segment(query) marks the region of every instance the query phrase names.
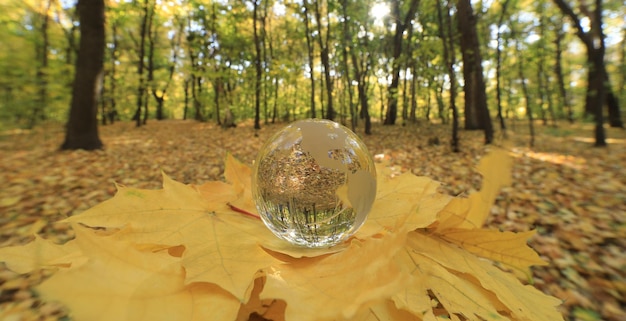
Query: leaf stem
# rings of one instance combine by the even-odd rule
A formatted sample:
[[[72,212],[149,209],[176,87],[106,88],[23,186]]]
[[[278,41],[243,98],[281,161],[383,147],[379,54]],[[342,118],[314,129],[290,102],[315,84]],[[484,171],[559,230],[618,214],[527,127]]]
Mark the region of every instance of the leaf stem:
[[[247,211],[243,209],[239,208],[229,203],[226,204],[234,211],[253,218],[260,219],[260,216]]]

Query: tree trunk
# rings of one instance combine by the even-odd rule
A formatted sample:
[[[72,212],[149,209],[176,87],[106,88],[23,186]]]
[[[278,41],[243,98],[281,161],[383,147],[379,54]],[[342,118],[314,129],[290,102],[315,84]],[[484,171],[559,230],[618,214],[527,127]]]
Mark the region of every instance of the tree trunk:
[[[180,22],[177,32],[176,36],[171,41],[171,48],[172,52],[171,63],[169,67],[169,71],[168,78],[164,86],[160,90],[160,95],[157,91],[153,83],[152,90],[152,94],[155,99],[157,103],[155,119],[160,120],[165,119],[164,106],[165,96],[168,90],[178,63],[178,53],[181,46],[182,38],[184,31],[184,24]],[[156,35],[156,30],[154,32]],[[150,49],[153,51],[153,48]]]
[[[307,47],[308,60],[311,85],[310,100],[310,104],[311,118],[316,118],[315,95],[315,88],[314,65],[314,47],[312,42],[312,38],[311,34],[309,16],[309,5],[307,0],[303,0],[303,5],[304,9],[303,16],[305,24],[305,32]]]
[[[604,83],[605,85],[605,92],[606,102],[608,109],[608,120],[609,126],[617,128],[624,128],[624,125],[622,121],[618,101],[612,90],[612,88],[610,84],[608,72],[605,69],[604,73],[605,79]]]
[[[411,67],[411,72],[413,76],[411,80],[410,87],[410,105],[409,120],[412,124],[417,122],[416,110],[417,108],[417,100],[419,88],[417,73],[417,64],[412,62]]]
[[[414,67],[416,63],[416,59],[413,59],[413,45],[412,47],[413,39],[413,24],[409,21],[407,28],[407,38],[408,42],[405,52],[408,61],[403,69],[405,72],[402,87],[402,126],[407,125],[406,124],[409,119],[409,94],[408,96],[409,88],[409,79],[407,71],[414,72]],[[414,73],[411,73],[411,80],[415,79],[418,76]]]
[[[261,86],[262,76],[263,72],[261,62],[261,47],[260,38],[258,34],[258,28],[257,24],[258,16],[258,8],[260,0],[253,0],[253,33],[255,49],[256,53],[255,58],[255,67],[256,73],[254,89],[255,87],[255,107],[254,128],[258,130],[261,128],[260,123],[260,106]]]
[[[144,0],[142,21],[140,27],[140,41],[138,51],[138,59],[137,72],[139,80],[138,87],[137,85],[136,110],[133,118],[136,122],[136,127],[140,127],[142,123],[141,120],[141,110],[144,104],[143,99],[144,99],[145,87],[144,71],[145,67],[144,61],[145,53],[145,40],[147,31],[149,14],[149,0]]]
[[[342,47],[342,61],[343,73],[345,80],[349,98],[349,106],[351,121],[351,128],[354,132],[357,125],[358,119],[356,107],[353,101],[354,92],[353,94],[352,82],[353,78],[350,77],[349,56],[349,52],[354,50],[352,43],[352,35],[349,24],[348,5],[348,1],[342,0],[341,2],[343,19],[342,26],[343,35],[341,43]]]
[[[560,101],[559,105],[559,109],[564,111],[567,119],[570,123],[574,123],[573,111],[566,88],[565,83],[565,77],[563,72],[562,63],[562,41],[565,35],[561,28],[557,28],[557,33],[555,41],[556,50],[555,51],[555,72],[557,79]]]
[[[506,134],[506,127],[503,116],[502,111],[502,90],[501,79],[502,59],[501,54],[503,46],[501,42],[502,38],[501,30],[508,5],[510,1],[509,0],[505,0],[502,6],[498,22],[496,55],[496,89],[497,111],[497,117],[499,121],[502,132]]]
[[[64,31],[68,44],[65,51],[65,63],[69,65],[75,64],[74,57],[77,52],[76,39],[77,39],[76,34],[77,29],[78,31],[77,15],[77,11],[73,10],[69,16],[70,22],[69,20],[71,26],[67,29],[64,28]]]
[[[48,0],[46,6],[40,14],[42,20],[41,25],[42,43],[40,48],[39,44],[35,46],[37,57],[39,61],[37,65],[36,78],[38,89],[38,98],[35,103],[28,127],[33,128],[38,121],[44,119],[45,115],[45,108],[48,102],[47,99],[48,93],[47,89],[48,85],[47,77],[49,42],[49,22],[50,20],[49,15],[53,0]]]
[[[612,94],[611,88],[604,61],[605,49],[602,16],[602,0],[594,0],[595,6],[593,11],[588,10],[585,6],[581,7],[581,11],[590,22],[589,29],[583,28],[580,18],[565,0],[553,0],[563,13],[571,19],[576,30],[576,34],[586,47],[588,64],[588,79],[585,109],[586,113],[594,115],[596,124],[594,133],[595,137],[595,146],[606,146],[606,139],[603,125],[604,121],[603,110],[603,105],[608,102],[607,96]],[[619,116],[619,107],[615,99],[615,103],[612,108],[609,103],[609,116],[612,112],[612,117],[621,124],[621,120]]]
[[[196,76],[192,79],[194,79],[194,83],[192,87],[192,92],[194,107],[195,112],[194,119],[198,121],[205,121],[204,114],[202,113],[203,109],[202,103],[200,99],[201,99],[202,95],[202,76]]]
[[[116,103],[117,83],[117,71],[116,62],[118,58],[118,54],[119,42],[117,31],[117,26],[114,21],[111,25],[112,41],[112,45],[110,49],[111,68],[109,72],[110,93],[108,99],[110,103],[109,108],[107,112],[107,116],[110,124],[114,123],[118,115]]]
[[[516,41],[516,52],[518,59],[518,75],[521,83],[522,89],[522,93],[525,100],[526,105],[525,109],[529,124],[529,130],[530,136],[529,147],[534,147],[534,141],[535,137],[534,130],[534,119],[528,90],[526,82],[526,78],[524,74],[524,61],[520,46],[520,41],[518,38]]]
[[[392,74],[392,80],[388,88],[388,107],[385,115],[384,124],[387,125],[395,125],[397,114],[398,93],[399,79],[399,74],[401,65],[400,58],[403,52],[403,34],[407,27],[411,22],[416,12],[419,5],[419,0],[411,0],[408,11],[404,17],[401,17],[400,0],[393,0],[391,5],[392,15],[396,25],[393,41]]]
[[[483,129],[485,133],[485,143],[488,144],[492,142],[493,136],[493,129],[487,105],[486,89],[483,76],[482,61],[478,36],[476,30],[476,18],[473,13],[470,0],[457,0],[458,20],[458,26],[461,36],[461,48],[463,60],[464,90],[465,96],[465,128],[470,130],[477,129]]]
[[[436,100],[438,108],[438,115],[443,125],[448,123],[448,119],[446,116],[445,107],[443,99],[444,84],[444,80],[442,80],[441,83],[436,86]],[[457,115],[458,113],[458,109],[455,103],[455,108],[457,108]]]
[[[148,51],[147,56],[148,60],[147,69],[147,88],[144,90],[146,97],[144,97],[144,109],[143,126],[147,123],[148,116],[149,114],[148,110],[149,104],[148,93],[148,89],[154,93],[154,73],[155,69],[154,58],[154,54],[156,42],[155,38],[157,29],[153,27],[153,23],[155,11],[156,4],[149,7],[148,18],[146,31],[148,43]],[[158,109],[156,113],[159,113]]]
[[[268,89],[267,72],[270,65],[270,61],[268,60],[267,49],[266,42],[267,44],[267,22],[268,8],[270,1],[265,1],[263,7],[262,15],[260,18],[261,26],[261,30],[260,38],[262,53],[262,60],[264,68],[262,68],[262,78],[263,100],[264,123],[266,126],[269,122],[269,113],[268,104],[269,98]]]
[[[446,21],[444,23],[444,17],[442,13],[442,5],[440,0],[437,0],[437,4],[439,27],[439,35],[442,40],[444,51],[444,60],[450,81],[450,108],[452,112],[452,126],[451,145],[453,152],[460,152],[458,133],[458,113],[455,101],[456,97],[456,78],[454,68],[456,62],[455,55],[454,39],[452,29],[452,19],[450,15],[450,8],[451,6],[449,0],[445,9],[446,13],[445,17]],[[445,33],[443,28],[445,23],[447,27],[447,36]]]
[[[622,103],[626,102],[626,23],[622,31],[622,45],[620,51],[620,64],[621,76],[619,80],[617,92],[619,93],[619,99]]]
[[[350,52],[354,73],[354,78],[357,82],[357,94],[360,106],[359,117],[364,120],[365,124],[365,128],[364,130],[365,134],[370,135],[371,133],[371,117],[369,113],[369,102],[367,92],[367,78],[369,67],[367,60],[369,58],[365,58],[364,61],[359,60],[354,49]],[[364,64],[360,64],[361,61]]]
[[[321,0],[314,1],[314,3],[317,26],[318,36],[317,38],[320,49],[320,57],[324,71],[324,78],[326,90],[327,102],[326,114],[323,117],[329,120],[334,120],[336,112],[333,105],[333,83],[331,77],[329,50],[329,46],[330,24],[327,24],[325,36],[322,35],[321,12],[319,3]]]
[[[69,119],[66,125],[66,136],[61,148],[65,150],[72,149],[81,149],[90,150],[99,149],[103,146],[98,134],[97,113],[97,101],[103,69],[105,38],[104,0],[79,0],[77,7],[79,11],[81,37],[76,65],[76,69],[72,91],[72,99],[70,108]]]
[[[592,62],[592,66],[590,68],[588,80],[589,82],[588,87],[586,104],[593,113],[596,123],[594,132],[595,140],[595,146],[599,147],[606,146],[606,138],[604,128],[604,119],[603,106],[605,102],[605,95],[606,95],[604,82],[605,78],[604,61],[604,55],[594,50],[588,50],[588,59]]]
[[[190,81],[189,79],[185,79],[184,84],[184,101],[183,116],[183,120],[186,120],[187,118],[188,109],[189,103],[189,85]]]

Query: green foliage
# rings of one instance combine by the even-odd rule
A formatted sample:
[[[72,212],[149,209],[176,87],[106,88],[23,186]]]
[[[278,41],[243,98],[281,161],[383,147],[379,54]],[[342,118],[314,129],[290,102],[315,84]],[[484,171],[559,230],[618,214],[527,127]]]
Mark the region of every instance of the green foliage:
[[[152,78],[148,81],[148,72],[142,75],[148,86],[143,99],[147,101],[150,119],[155,117],[157,102],[152,93],[163,96],[165,118],[182,118],[187,107],[186,118],[193,118],[195,105],[205,120],[218,121],[228,107],[240,120],[254,116],[255,51],[253,41],[252,5],[250,1],[175,0],[169,1],[136,1],[109,1],[107,9],[107,46],[102,102],[111,111],[113,107],[122,119],[130,119],[135,112],[140,78],[137,73],[142,7],[145,2],[154,10],[150,30],[153,51]],[[502,98],[503,111],[510,117],[521,116],[524,109],[520,79],[515,66],[523,59],[532,107],[539,116],[554,107],[556,118],[566,117],[568,104],[572,106],[576,116],[582,115],[586,83],[586,56],[570,25],[564,26],[564,16],[551,1],[509,0],[502,17],[504,1],[475,4],[490,109],[495,110],[496,100],[495,70],[498,23],[502,18],[500,31]],[[328,85],[323,82],[317,26],[321,23],[323,34],[329,29],[329,52],[336,103],[347,99],[346,87],[342,79],[347,72],[355,80],[355,68],[351,60],[345,67],[342,61],[344,46],[366,70],[365,80],[371,115],[377,118],[386,101],[386,91],[376,89],[387,85],[393,62],[402,66],[400,82],[415,80],[415,87],[400,85],[396,94],[402,103],[411,105],[410,97],[417,101],[417,117],[424,117],[428,108],[433,112],[439,109],[428,105],[447,96],[449,86],[443,61],[435,0],[422,0],[417,14],[412,20],[413,32],[406,35],[409,49],[394,62],[391,52],[395,22],[388,15],[376,18],[371,9],[378,1],[329,0],[319,2],[323,13],[320,22],[309,12],[315,55],[316,103],[319,108],[328,104],[321,91]],[[6,0],[0,7],[0,124],[26,127],[39,107],[43,113],[41,119],[64,121],[69,107],[74,62],[79,37],[74,9],[57,0],[52,0],[49,12],[47,67],[42,67],[41,49],[44,44],[42,26],[48,0]],[[263,49],[261,97],[270,110],[275,103],[277,117],[307,117],[309,110],[310,84],[306,42],[301,3],[283,0],[262,2],[258,26]],[[607,36],[607,67],[622,104],[626,98],[619,89],[624,80],[623,33],[621,23],[626,9],[608,1],[605,6],[605,32]],[[562,96],[554,69],[557,50],[556,41],[560,34],[564,80],[567,99]],[[343,19],[347,19],[348,39],[343,39]],[[521,56],[517,54],[513,43],[520,41]],[[455,68],[460,77],[461,66],[459,62]],[[347,17],[342,12],[343,4],[347,7]],[[148,40],[143,49],[150,49]]]

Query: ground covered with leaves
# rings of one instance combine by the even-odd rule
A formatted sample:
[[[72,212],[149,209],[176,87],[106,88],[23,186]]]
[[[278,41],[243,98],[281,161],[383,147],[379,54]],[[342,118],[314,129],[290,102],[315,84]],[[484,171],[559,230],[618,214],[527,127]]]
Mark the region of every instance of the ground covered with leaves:
[[[530,241],[531,245],[550,265],[533,268],[534,285],[544,292],[563,300],[561,311],[568,320],[625,320],[626,270],[626,132],[609,129],[609,148],[593,148],[588,137],[592,130],[586,126],[539,127],[540,135],[534,148],[527,148],[528,138],[522,125],[517,124],[510,134],[511,142],[504,144],[514,155],[513,184],[500,193],[488,221],[488,228],[520,232],[536,229],[538,233]],[[54,222],[84,211],[113,196],[116,190],[115,184],[141,188],[156,189],[162,186],[162,170],[176,181],[193,184],[222,179],[225,156],[229,153],[250,165],[262,143],[283,125],[269,125],[257,132],[248,124],[225,130],[211,124],[177,121],[165,121],[138,128],[127,122],[101,128],[101,137],[106,146],[106,150],[93,152],[77,151],[58,152],[63,136],[62,125],[41,126],[32,131],[6,131],[0,137],[0,181],[4,184],[0,194],[0,247],[23,244],[33,239],[33,233],[61,242],[72,239],[75,233],[68,224]],[[442,189],[453,196],[466,195],[481,187],[481,176],[476,173],[476,163],[486,152],[480,132],[462,132],[462,153],[449,153],[447,126],[420,124],[405,126],[374,126],[374,134],[363,138],[372,153],[407,171],[442,182]],[[58,304],[40,301],[31,288],[48,277],[47,272],[19,275],[3,267],[0,271],[0,319],[46,320],[63,319],[67,312]]]

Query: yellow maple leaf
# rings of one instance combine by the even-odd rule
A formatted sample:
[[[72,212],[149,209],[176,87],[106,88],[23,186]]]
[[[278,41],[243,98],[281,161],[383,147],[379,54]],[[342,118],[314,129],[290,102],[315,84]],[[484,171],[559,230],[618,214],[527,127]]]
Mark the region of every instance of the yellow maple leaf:
[[[482,260],[463,249],[441,241],[438,237],[416,232],[408,234],[407,245],[410,260],[416,267],[413,275],[417,274],[420,284],[426,284],[425,288],[433,290],[439,301],[450,314],[461,314],[470,319],[475,319],[473,315],[488,320],[509,320],[550,321],[563,319],[556,308],[561,303],[559,299],[545,295],[530,285],[522,285],[515,276],[501,270],[488,261]],[[424,301],[425,298],[414,297],[413,299]],[[420,305],[407,303],[407,307]]]
[[[539,257],[539,255],[527,245],[527,240],[535,234],[535,231],[522,232],[516,233],[505,231],[479,229],[469,230],[458,229],[454,230],[448,230],[441,234],[442,239],[458,244],[468,251],[480,256],[511,267],[528,275],[528,268],[533,265],[546,265],[547,263]]]
[[[185,284],[185,272],[179,259],[164,253],[147,252],[136,250],[132,244],[119,237],[125,233],[108,236],[99,236],[88,228],[73,225],[76,235],[75,241],[83,254],[88,257],[88,262],[78,267],[64,270],[57,273],[36,288],[44,299],[63,302],[70,310],[73,317],[76,321],[119,320],[194,320],[221,319],[232,320],[236,316],[240,303],[234,296],[214,285],[206,283]]]
[[[487,154],[479,163],[477,168],[479,173],[483,175],[483,183],[480,191],[472,194],[467,198],[455,198],[451,200],[441,212],[436,225],[437,231],[454,228],[468,229],[479,228],[483,226],[493,204],[501,188],[511,184],[511,175],[512,159],[505,150],[496,149]]]
[[[226,158],[224,177],[226,181],[233,185],[233,189],[236,195],[236,199],[228,203],[231,205],[246,212],[258,215],[256,207],[253,200],[251,187],[252,181],[251,177],[252,173],[252,169],[247,165],[238,160],[229,153]]]
[[[378,178],[376,198],[366,222],[357,233],[357,237],[364,237],[378,233],[386,229],[395,229],[399,223],[404,231],[408,231],[429,226],[435,222],[438,214],[446,204],[450,201],[451,197],[437,193],[438,183],[426,177],[418,177],[410,173],[405,173],[395,177],[385,175],[385,169],[377,167]]]
[[[29,273],[38,269],[48,267],[65,268],[82,264],[86,259],[82,254],[76,244],[73,240],[63,244],[55,244],[40,237],[41,236],[35,235],[35,240],[25,245],[0,248],[0,255],[1,261],[4,261],[8,268],[19,273]]]
[[[262,240],[275,238],[258,219],[249,218],[232,211],[222,202],[210,202],[197,188],[177,182],[164,175],[163,190],[144,190],[124,187],[120,187],[115,197],[98,205],[87,211],[65,220],[74,223],[79,223],[94,227],[118,228],[131,227],[135,233],[129,233],[125,236],[135,244],[161,244],[171,246],[181,245],[185,247],[182,257],[182,264],[186,270],[186,282],[207,282],[216,284],[243,300],[254,275],[258,270],[274,263],[276,259],[269,255],[258,245]]]
[[[337,319],[342,321],[346,320],[373,321],[390,321],[405,320],[418,321],[425,320],[405,310],[398,308],[394,302],[390,299],[373,302],[366,306],[364,306],[352,317],[348,319]]]
[[[285,320],[335,320],[339,318],[351,319],[364,304],[391,296],[401,288],[406,280],[399,267],[392,259],[396,252],[401,249],[405,238],[404,233],[394,233],[383,237],[364,240],[354,240],[344,251],[322,257],[302,259],[285,264],[270,267],[267,271],[267,281],[260,296],[266,299],[281,299],[287,302]],[[363,254],[376,253],[375,257]]]
[[[291,246],[275,238],[256,216],[250,193],[250,168],[230,156],[226,165],[225,182],[209,182],[200,186],[183,185],[164,175],[163,190],[148,190],[120,187],[115,197],[81,214],[69,218],[77,233],[74,241],[52,247],[50,257],[37,252],[51,245],[40,239],[20,249],[30,253],[18,256],[16,248],[0,249],[11,258],[0,257],[11,266],[27,270],[50,265],[63,267],[39,287],[44,299],[58,300],[67,305],[78,320],[118,319],[125,320],[195,319],[244,320],[254,315],[274,320],[452,320],[471,319],[498,320],[563,320],[555,308],[559,301],[519,282],[513,275],[498,268],[484,258],[518,267],[541,263],[524,242],[530,233],[495,232],[475,228],[482,225],[499,187],[507,181],[497,177],[506,162],[493,157],[480,167],[485,176],[482,190],[466,203],[437,193],[437,182],[408,173],[392,178],[379,172],[379,189],[369,219],[358,233],[348,241],[332,248],[311,250]],[[106,227],[107,235],[79,226]],[[486,165],[493,167],[490,173],[485,172]]]

